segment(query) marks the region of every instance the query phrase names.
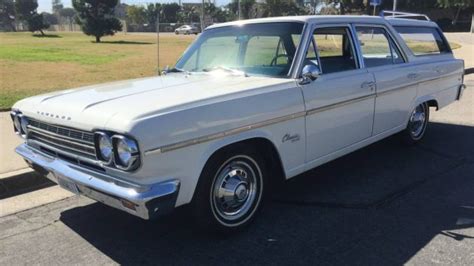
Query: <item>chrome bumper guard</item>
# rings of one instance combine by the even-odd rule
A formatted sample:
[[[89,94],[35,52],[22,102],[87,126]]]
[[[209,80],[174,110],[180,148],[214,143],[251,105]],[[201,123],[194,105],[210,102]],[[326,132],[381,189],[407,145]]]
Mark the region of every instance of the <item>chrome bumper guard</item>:
[[[32,148],[25,143],[16,148],[16,152],[23,157],[32,168],[49,179],[58,184],[62,187],[74,193],[88,197],[92,199],[142,218],[145,219],[153,219],[174,209],[180,185],[179,181],[175,180],[171,180],[160,183],[144,186],[133,184],[118,180],[110,176],[80,167],[57,158],[51,156]]]
[[[459,100],[462,98],[464,90],[468,87],[464,84],[463,84],[461,85],[460,86],[458,90],[458,93],[456,99],[456,100],[460,101]]]

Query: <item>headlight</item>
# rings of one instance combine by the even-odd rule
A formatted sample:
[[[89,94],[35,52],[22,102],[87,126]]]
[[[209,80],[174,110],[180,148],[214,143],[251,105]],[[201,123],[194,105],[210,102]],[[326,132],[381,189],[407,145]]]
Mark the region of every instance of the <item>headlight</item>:
[[[121,170],[128,171],[132,171],[138,168],[140,164],[140,156],[137,142],[132,138],[110,132],[95,131],[94,142],[97,159],[103,162],[110,167],[115,167]]]
[[[115,163],[118,168],[125,170],[133,170],[137,168],[139,164],[139,152],[137,142],[127,137],[119,135],[113,135],[113,143],[115,154]]]
[[[14,126],[17,134],[20,134],[21,130],[21,123],[20,119],[18,115],[15,115],[14,118]]]
[[[103,132],[96,132],[95,135],[96,140],[95,138],[96,151],[98,159],[107,163],[111,163],[113,156],[113,150],[112,141],[109,135]]]
[[[10,113],[14,126],[15,133],[19,135],[25,139],[28,131],[27,125],[28,127],[28,119],[20,113],[15,111],[13,111]]]
[[[21,133],[26,136],[28,132],[28,120],[25,116],[21,115],[20,116],[20,124],[22,132]]]

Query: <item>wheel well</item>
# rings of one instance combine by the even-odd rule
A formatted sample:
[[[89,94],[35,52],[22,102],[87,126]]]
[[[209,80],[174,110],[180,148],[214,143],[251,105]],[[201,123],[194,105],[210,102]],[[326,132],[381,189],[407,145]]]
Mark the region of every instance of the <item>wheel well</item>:
[[[439,108],[438,104],[436,100],[430,100],[425,103],[427,103],[429,107],[435,107],[437,111]]]
[[[223,147],[217,150],[210,156],[208,160],[210,160],[213,156],[217,155],[225,150],[230,149],[236,149],[249,148],[254,150],[260,154],[263,158],[265,160],[267,169],[272,177],[271,179],[272,183],[276,182],[278,183],[282,182],[286,180],[283,167],[280,156],[276,148],[273,143],[269,140],[264,138],[252,138],[230,144]]]

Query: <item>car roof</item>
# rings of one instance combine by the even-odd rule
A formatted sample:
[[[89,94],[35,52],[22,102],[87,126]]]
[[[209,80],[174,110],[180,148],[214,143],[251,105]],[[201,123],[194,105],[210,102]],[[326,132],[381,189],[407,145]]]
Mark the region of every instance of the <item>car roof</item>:
[[[265,18],[252,19],[235,21],[217,24],[208,27],[207,29],[229,26],[243,25],[247,24],[264,23],[290,22],[311,23],[358,23],[381,24],[386,24],[387,22],[395,26],[437,26],[434,22],[411,19],[400,19],[385,17],[363,15],[359,16],[347,15],[310,15],[308,16],[289,16]]]

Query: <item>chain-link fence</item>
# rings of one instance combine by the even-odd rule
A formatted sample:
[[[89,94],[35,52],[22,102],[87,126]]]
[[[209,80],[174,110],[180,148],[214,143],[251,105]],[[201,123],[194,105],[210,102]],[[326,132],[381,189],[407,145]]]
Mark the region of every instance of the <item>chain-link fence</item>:
[[[157,25],[144,24],[140,25],[135,24],[131,24],[124,21],[122,24],[123,24],[123,31],[128,32],[157,32]],[[159,26],[159,31],[162,32],[173,32],[178,28],[184,25],[190,25],[197,28],[197,29],[201,28],[199,23],[188,23],[190,24],[182,23],[160,23]]]

